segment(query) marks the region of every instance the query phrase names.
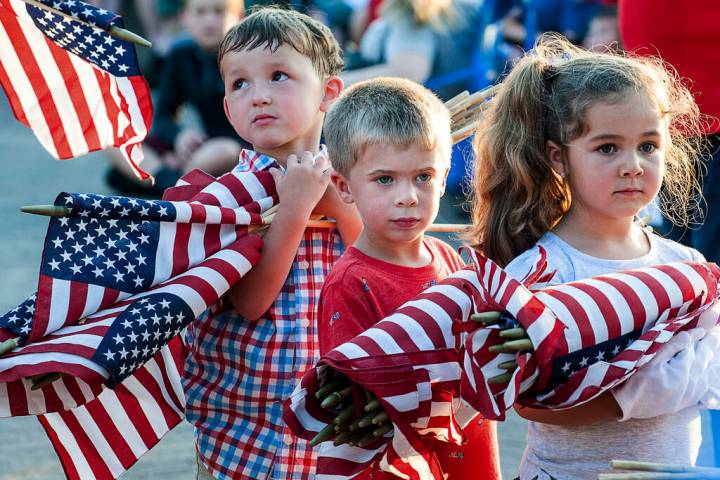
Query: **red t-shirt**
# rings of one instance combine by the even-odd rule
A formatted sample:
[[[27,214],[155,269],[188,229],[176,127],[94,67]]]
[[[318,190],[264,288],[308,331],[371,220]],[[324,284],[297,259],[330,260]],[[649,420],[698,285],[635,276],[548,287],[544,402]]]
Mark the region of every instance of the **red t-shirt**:
[[[392,313],[404,303],[464,266],[462,259],[450,246],[438,239],[426,236],[423,242],[434,258],[429,265],[422,267],[402,267],[369,256],[351,246],[336,263],[326,278],[320,298],[318,335],[321,355],[360,334]],[[451,480],[480,479],[501,479],[500,473],[496,426],[495,422],[477,418],[472,421],[463,431],[467,439],[466,445],[459,446],[437,441],[438,447],[435,451],[443,470]],[[392,479],[397,478],[381,471],[376,464],[355,479]]]

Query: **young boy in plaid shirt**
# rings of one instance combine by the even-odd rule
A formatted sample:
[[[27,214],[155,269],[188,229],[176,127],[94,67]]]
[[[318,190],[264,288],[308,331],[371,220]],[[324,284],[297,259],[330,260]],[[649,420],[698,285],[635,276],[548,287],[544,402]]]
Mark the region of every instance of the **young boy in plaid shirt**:
[[[219,314],[212,313],[194,323],[188,335],[191,348],[184,377],[187,419],[195,426],[199,478],[240,479],[313,479],[316,457],[306,441],[293,437],[282,421],[282,403],[306,369],[317,361],[316,308],[323,280],[346,243],[352,243],[362,227],[354,207],[342,202],[329,181],[331,168],[320,139],[325,112],[343,88],[338,74],[343,66],[339,46],[327,27],[298,12],[268,7],[251,14],[228,32],[219,49],[219,63],[225,86],[224,112],[239,135],[253,145],[253,151],[243,150],[236,171],[270,170],[275,180],[279,199],[279,209],[266,233],[260,262],[228,292],[233,310]],[[336,219],[339,230],[304,228],[311,214],[321,214]]]

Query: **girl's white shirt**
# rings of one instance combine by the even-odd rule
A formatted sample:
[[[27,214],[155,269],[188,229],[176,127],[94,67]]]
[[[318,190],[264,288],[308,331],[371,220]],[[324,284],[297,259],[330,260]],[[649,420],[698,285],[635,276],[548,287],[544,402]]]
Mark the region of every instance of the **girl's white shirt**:
[[[675,412],[654,415],[645,408],[640,408],[648,418],[632,418],[621,421],[608,421],[580,427],[569,427],[529,422],[526,449],[521,462],[519,475],[521,480],[531,479],[546,480],[552,477],[558,480],[596,479],[599,473],[611,472],[610,459],[638,460],[655,462],[693,464],[697,458],[701,440],[699,402]],[[542,246],[547,254],[548,272],[555,270],[556,274],[548,284],[564,283],[618,271],[640,268],[677,261],[705,261],[703,256],[697,251],[647,232],[650,248],[647,254],[634,259],[624,260],[610,260],[590,256],[576,249],[552,232],[548,232],[530,249],[514,259],[505,269],[513,277],[521,279],[533,268],[538,259],[538,246]],[[629,395],[622,407],[630,411],[638,404],[648,403],[647,397]],[[718,392],[720,379],[716,376],[712,379],[704,378]],[[656,392],[663,388],[672,394],[673,385],[659,385]],[[653,375],[648,375],[647,384],[660,383]],[[689,368],[685,363],[681,368]],[[676,368],[682,363],[676,362]]]

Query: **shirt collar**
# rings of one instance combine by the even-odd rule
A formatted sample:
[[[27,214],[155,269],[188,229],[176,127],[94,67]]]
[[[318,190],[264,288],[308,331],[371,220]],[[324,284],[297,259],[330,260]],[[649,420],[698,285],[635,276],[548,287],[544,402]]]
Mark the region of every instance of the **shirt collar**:
[[[270,168],[277,168],[282,171],[286,170],[273,157],[248,149],[243,149],[240,154],[237,169],[243,171],[257,171],[266,170]],[[319,150],[319,154],[327,155],[327,149],[325,145],[321,143]]]

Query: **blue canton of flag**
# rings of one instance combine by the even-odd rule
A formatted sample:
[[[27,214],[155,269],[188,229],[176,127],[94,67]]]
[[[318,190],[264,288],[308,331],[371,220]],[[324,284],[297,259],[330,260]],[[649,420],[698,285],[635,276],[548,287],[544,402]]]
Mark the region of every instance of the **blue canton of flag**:
[[[83,2],[72,0],[60,2],[48,0],[37,0],[42,3],[73,18],[69,18],[32,5],[27,5],[27,11],[39,30],[59,46],[117,77],[124,76],[134,76],[140,74],[137,63],[134,49],[126,47],[124,42],[109,35],[105,32],[113,26],[123,26],[121,17],[110,11],[87,4]]]
[[[113,322],[92,359],[108,371],[109,377],[106,386],[113,388],[139,367],[144,364],[164,345],[195,317],[192,310],[183,299],[176,295],[166,292],[161,292],[138,299],[127,307]]]
[[[155,253],[159,239],[160,221],[174,221],[175,209],[170,202],[143,200],[132,198],[82,194],[65,195],[64,203],[72,208],[73,217],[51,217],[41,268],[41,274],[55,278],[96,284],[126,292],[138,292],[144,290],[152,284],[155,264]]]
[[[543,393],[552,391],[560,385],[566,382],[575,374],[580,371],[597,362],[608,362],[631,345],[636,340],[643,334],[642,329],[637,329],[628,333],[596,344],[592,346],[571,352],[566,355],[558,357],[553,360],[552,370],[552,374],[547,388],[537,393]]]

